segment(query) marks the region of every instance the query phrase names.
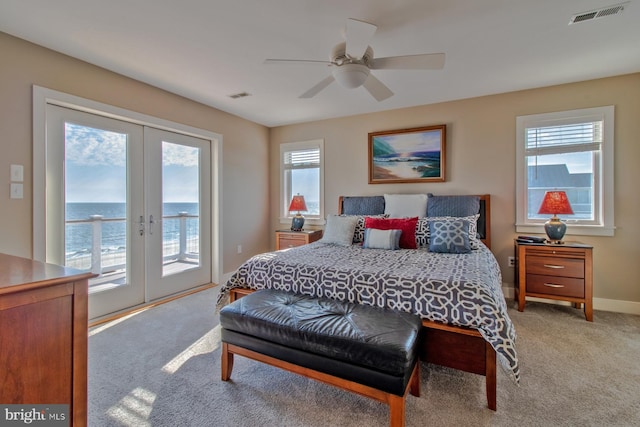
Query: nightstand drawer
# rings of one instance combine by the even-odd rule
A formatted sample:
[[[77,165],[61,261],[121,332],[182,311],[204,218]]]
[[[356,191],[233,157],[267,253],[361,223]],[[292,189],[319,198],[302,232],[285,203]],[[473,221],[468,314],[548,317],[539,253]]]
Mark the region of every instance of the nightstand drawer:
[[[584,278],[585,270],[583,259],[567,258],[540,256],[527,256],[526,259],[527,274],[533,274],[578,278]]]
[[[322,230],[306,230],[300,231],[278,230],[276,232],[276,250],[291,248],[305,245],[316,241],[321,238],[323,233]]]
[[[583,279],[533,274],[526,274],[526,293],[553,295],[569,297],[584,298],[585,283]]]
[[[284,236],[280,236],[278,244],[280,248],[288,248],[300,246],[306,244],[307,240],[305,236],[295,236],[288,235]]]

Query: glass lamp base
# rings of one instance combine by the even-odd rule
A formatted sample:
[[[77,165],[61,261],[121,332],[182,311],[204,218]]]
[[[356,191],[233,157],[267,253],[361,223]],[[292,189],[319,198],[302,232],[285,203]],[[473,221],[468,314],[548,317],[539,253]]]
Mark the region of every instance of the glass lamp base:
[[[551,244],[563,244],[562,239],[565,234],[567,226],[561,220],[555,217],[545,223],[544,227],[547,235]]]
[[[305,219],[302,215],[297,215],[293,217],[292,221],[291,230],[294,231],[301,231],[303,228],[304,223]]]

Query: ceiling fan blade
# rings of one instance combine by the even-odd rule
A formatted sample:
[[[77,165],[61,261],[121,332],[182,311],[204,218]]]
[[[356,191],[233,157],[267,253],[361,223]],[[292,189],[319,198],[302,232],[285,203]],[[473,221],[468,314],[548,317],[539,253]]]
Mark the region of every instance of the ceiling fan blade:
[[[445,57],[445,53],[436,53],[432,54],[422,54],[380,58],[374,58],[370,67],[372,69],[402,69],[406,70],[421,69],[441,69],[444,67]]]
[[[321,60],[307,60],[287,59],[266,59],[263,64],[274,64],[295,63],[299,63],[318,64],[331,65],[332,63],[331,61]]]
[[[370,41],[374,34],[378,26],[366,22],[353,19],[347,19],[346,30],[346,54],[352,58],[356,59],[360,59],[365,53]]]
[[[301,98],[311,98],[324,89],[334,81],[334,77],[333,76],[329,76],[321,81],[310,89],[298,97]]]
[[[379,102],[391,97],[394,93],[385,85],[372,74],[369,74],[368,78],[363,85],[368,92]]]

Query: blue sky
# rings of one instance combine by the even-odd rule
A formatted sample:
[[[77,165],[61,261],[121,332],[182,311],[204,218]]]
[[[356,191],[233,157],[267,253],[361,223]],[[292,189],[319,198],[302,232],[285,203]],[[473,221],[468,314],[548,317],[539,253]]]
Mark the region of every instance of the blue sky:
[[[126,135],[120,133],[95,129],[66,123],[65,162],[66,202],[124,202],[126,198]],[[163,202],[198,202],[198,148],[163,142]]]

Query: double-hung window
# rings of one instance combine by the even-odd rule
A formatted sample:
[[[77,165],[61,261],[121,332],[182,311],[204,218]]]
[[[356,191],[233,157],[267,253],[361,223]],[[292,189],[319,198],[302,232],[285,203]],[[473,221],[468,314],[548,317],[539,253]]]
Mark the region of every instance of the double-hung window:
[[[323,149],[324,141],[320,140],[286,143],[280,144],[281,174],[281,184],[280,219],[282,223],[290,222],[292,217],[296,212],[289,212],[288,208],[293,196],[298,194],[304,196],[307,211],[301,212],[308,224],[322,224],[324,219],[323,188]]]
[[[550,215],[537,214],[546,190],[562,190],[566,192],[574,214],[560,216],[568,225],[567,234],[582,235],[601,235],[612,236],[614,231],[613,216],[613,150],[614,106],[601,107],[517,117],[517,211],[516,232],[544,233],[543,225]]]

